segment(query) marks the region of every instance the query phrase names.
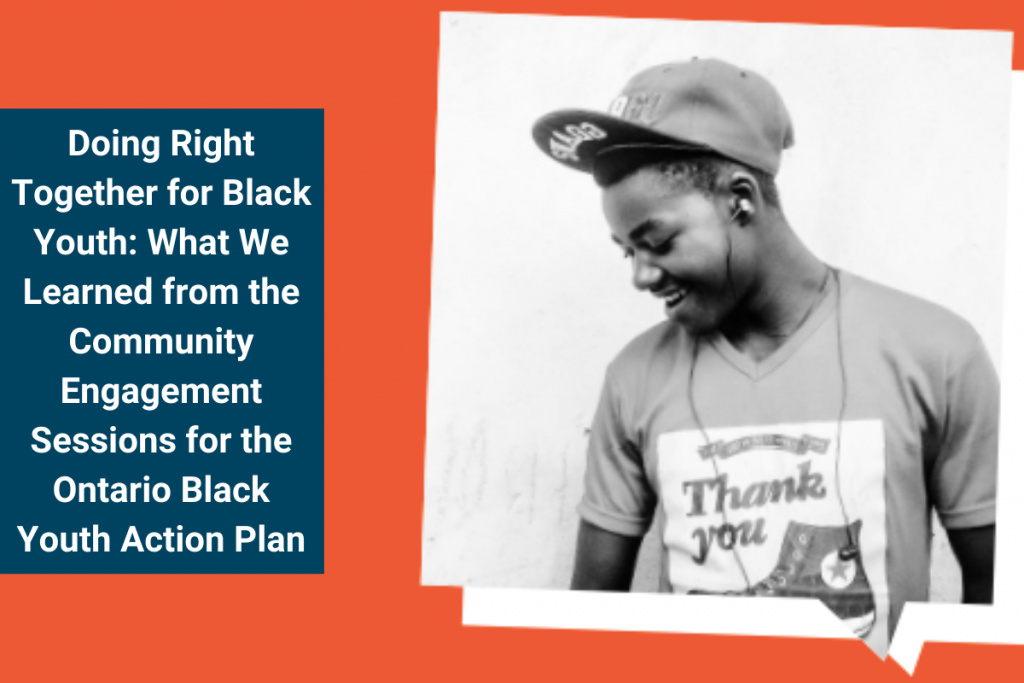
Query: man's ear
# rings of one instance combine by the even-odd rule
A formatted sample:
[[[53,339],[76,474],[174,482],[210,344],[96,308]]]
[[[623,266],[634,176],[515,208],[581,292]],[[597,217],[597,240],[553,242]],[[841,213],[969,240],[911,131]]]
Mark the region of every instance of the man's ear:
[[[738,170],[733,172],[729,180],[728,188],[733,197],[733,201],[746,200],[757,210],[762,205],[760,189],[757,182],[751,174],[741,170]]]
[[[730,197],[730,214],[741,226],[749,224],[754,218],[758,211],[762,210],[762,200],[757,182],[752,175],[744,171],[736,170],[731,176],[728,182],[728,189]]]

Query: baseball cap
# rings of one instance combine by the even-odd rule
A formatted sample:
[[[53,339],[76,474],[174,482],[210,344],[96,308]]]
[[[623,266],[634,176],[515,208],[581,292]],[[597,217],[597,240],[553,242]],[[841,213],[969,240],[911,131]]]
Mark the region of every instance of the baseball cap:
[[[720,60],[695,58],[689,61],[660,65],[642,71],[630,80],[606,113],[577,109],[559,110],[543,117],[534,124],[533,138],[541,150],[560,163],[583,172],[594,173],[596,165],[622,151],[641,155],[648,150],[653,154],[673,150],[722,156],[774,175],[779,171],[782,151],[792,146],[794,139],[792,121],[778,92],[763,76]]]

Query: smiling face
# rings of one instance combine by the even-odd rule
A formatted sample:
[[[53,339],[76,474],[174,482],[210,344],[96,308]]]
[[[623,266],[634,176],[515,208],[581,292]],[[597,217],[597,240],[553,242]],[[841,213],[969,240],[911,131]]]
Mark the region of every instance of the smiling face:
[[[704,334],[717,329],[736,305],[737,265],[732,223],[729,218],[727,197],[714,198],[696,190],[681,188],[654,167],[647,167],[606,188],[603,195],[603,209],[612,233],[612,239],[632,260],[634,286],[664,300],[666,314],[692,334]]]

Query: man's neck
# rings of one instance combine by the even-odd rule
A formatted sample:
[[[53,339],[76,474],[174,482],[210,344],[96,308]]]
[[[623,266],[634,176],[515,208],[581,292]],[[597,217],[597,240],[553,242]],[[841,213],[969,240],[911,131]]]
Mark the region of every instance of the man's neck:
[[[803,326],[824,298],[831,271],[803,245],[786,224],[781,224],[776,238],[759,247],[758,262],[762,265],[737,308],[722,327],[722,333],[735,348],[759,362],[777,350]]]

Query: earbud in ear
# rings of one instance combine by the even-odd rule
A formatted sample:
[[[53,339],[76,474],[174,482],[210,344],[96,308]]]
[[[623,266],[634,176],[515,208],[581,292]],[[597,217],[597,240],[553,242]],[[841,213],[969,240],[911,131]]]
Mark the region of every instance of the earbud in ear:
[[[745,198],[737,200],[734,205],[734,211],[732,216],[732,220],[735,220],[741,216],[744,216],[746,220],[750,219],[754,213],[754,208],[752,202]]]

